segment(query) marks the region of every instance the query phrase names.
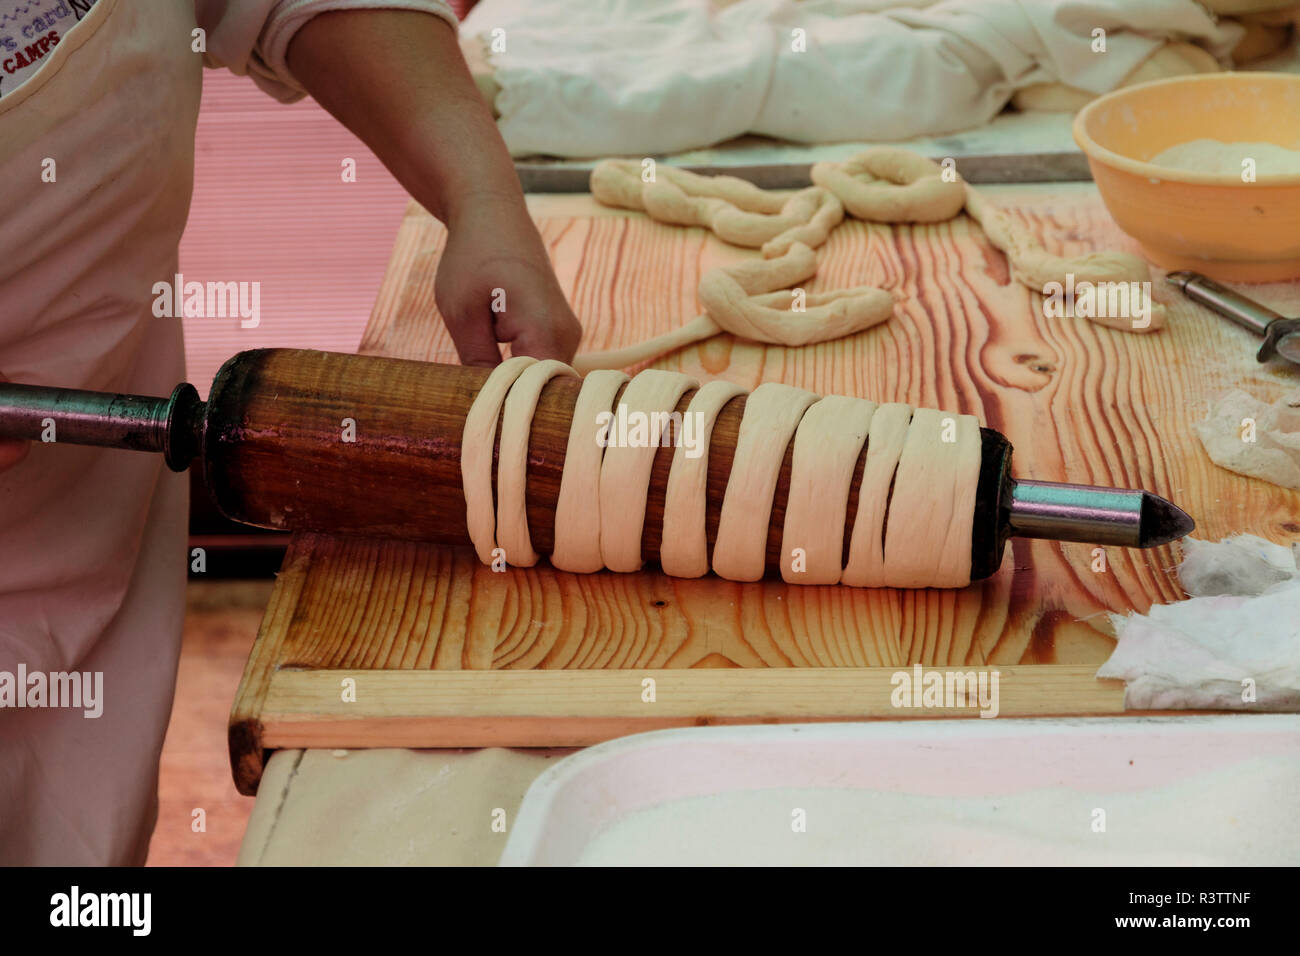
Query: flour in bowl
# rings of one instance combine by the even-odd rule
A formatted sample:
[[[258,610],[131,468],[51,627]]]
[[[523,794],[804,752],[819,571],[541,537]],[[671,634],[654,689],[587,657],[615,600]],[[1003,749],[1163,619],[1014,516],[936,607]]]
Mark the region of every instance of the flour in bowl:
[[[1292,174],[1300,174],[1300,151],[1265,142],[1226,142],[1203,138],[1177,144],[1155,155],[1149,162],[1157,165],[1180,170],[1221,175],[1238,175],[1242,173],[1244,159],[1254,160],[1256,176]]]

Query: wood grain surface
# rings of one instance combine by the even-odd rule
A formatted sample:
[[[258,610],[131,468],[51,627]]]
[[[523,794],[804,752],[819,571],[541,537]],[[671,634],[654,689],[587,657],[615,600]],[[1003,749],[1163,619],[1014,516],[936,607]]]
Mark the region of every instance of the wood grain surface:
[[[997,673],[997,706],[976,691],[981,673],[965,671],[969,693],[951,697],[951,707],[925,707],[921,698],[906,707],[893,705],[895,674],[890,668],[831,667],[626,669],[440,670],[278,670],[271,681],[262,716],[267,729],[263,743],[270,748],[337,747],[407,746],[416,748],[510,746],[525,738],[534,746],[585,746],[632,733],[704,724],[761,723],[778,720],[808,722],[881,718],[1059,716],[1063,700],[1092,713],[1123,713],[1123,681],[1097,681],[1089,666],[1015,665],[983,672],[986,692]],[[351,677],[359,692],[381,703],[363,709],[342,699],[338,688]],[[646,700],[646,687],[653,685],[654,700]]]
[[[997,575],[961,591],[862,589],[668,578],[657,572],[573,576],[542,566],[496,574],[478,564],[471,552],[424,545],[301,535],[292,544],[231,716],[232,761],[241,791],[255,790],[267,741],[278,739],[264,707],[278,668],[373,670],[809,667],[898,668],[904,665],[1099,665],[1114,647],[1106,612],[1127,613],[1184,597],[1172,573],[1177,549],[1107,549],[1101,572],[1088,545],[1013,539]],[[809,291],[872,283],[903,294],[893,321],[845,340],[796,349],[742,342],[726,335],[662,358],[653,365],[754,387],[763,381],[971,413],[1012,440],[1016,475],[1035,479],[1146,488],[1173,500],[1197,519],[1197,536],[1214,539],[1245,530],[1285,544],[1300,539],[1300,494],[1222,470],[1210,462],[1190,426],[1223,390],[1242,386],[1270,402],[1297,381],[1292,373],[1256,365],[1250,336],[1156,282],[1155,296],[1171,306],[1169,329],[1143,336],[1115,332],[1080,319],[1044,318],[1039,297],[1009,278],[1006,261],[967,217],[936,225],[889,227],[846,220],[820,252],[821,268]],[[726,246],[702,230],[660,225],[636,214],[604,209],[585,196],[541,196],[529,200],[564,287],[586,328],[583,349],[612,349],[667,330],[698,314],[694,291],[703,270],[755,254]],[[456,353],[436,314],[433,283],[444,233],[439,224],[413,204],[401,224],[389,270],[361,347],[365,353],[454,363]],[[1136,246],[1115,228],[1090,184],[988,188],[991,195],[1059,254]],[[1115,696],[1071,691],[1068,683],[1057,688],[1057,713],[1108,713]],[[1010,685],[1003,692],[1004,712],[1026,712]],[[880,705],[864,700],[862,717]]]

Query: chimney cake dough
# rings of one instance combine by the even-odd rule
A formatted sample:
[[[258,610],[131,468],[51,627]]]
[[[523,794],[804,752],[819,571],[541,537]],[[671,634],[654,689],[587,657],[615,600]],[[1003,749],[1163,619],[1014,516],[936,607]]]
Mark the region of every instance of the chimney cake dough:
[[[970,582],[974,510],[981,463],[980,425],[973,416],[815,393],[776,383],[764,383],[751,393],[727,382],[700,383],[680,373],[648,369],[631,378],[605,369],[586,376],[580,389],[569,434],[556,513],[554,566],[572,571],[636,571],[643,566],[641,543],[653,463],[669,435],[675,445],[665,493],[660,564],[669,576],[698,577],[709,569],[732,581],[756,581],[767,572],[767,544],[781,468],[791,444],[792,465],[781,533],[780,574],[789,583],[961,588]],[[577,373],[558,362],[513,357],[491,372],[467,413],[461,452],[467,523],[479,557],[486,564],[502,556],[508,565],[529,566],[538,559],[528,535],[525,502],[528,435],[540,395],[551,378]],[[730,401],[745,401],[711,555],[706,537],[707,479],[714,423]],[[609,416],[639,416],[653,424],[636,443],[611,427]],[[688,455],[681,424],[663,425],[688,394],[686,410],[700,454]],[[864,461],[856,511],[846,531],[852,479],[860,459]],[[499,415],[501,443],[495,480],[491,469]]]

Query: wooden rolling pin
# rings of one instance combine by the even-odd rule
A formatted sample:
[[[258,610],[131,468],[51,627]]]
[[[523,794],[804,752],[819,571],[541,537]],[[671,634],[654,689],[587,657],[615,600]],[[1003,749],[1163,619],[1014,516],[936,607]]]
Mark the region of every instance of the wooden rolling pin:
[[[272,349],[241,352],[221,367],[205,404],[191,385],[180,384],[167,399],[0,383],[0,436],[40,440],[52,419],[57,442],[161,452],[173,470],[184,470],[198,456],[215,505],[231,520],[271,529],[421,540],[454,545],[469,544],[460,463],[460,444],[467,412],[488,371],[478,368],[307,350]],[[999,567],[1006,539],[1012,535],[1138,547],[1161,545],[1193,530],[1193,521],[1172,503],[1146,491],[1014,480],[1010,474],[1011,445],[1000,433],[982,428],[982,457],[972,545],[972,580],[987,577]],[[559,376],[546,385],[534,415],[528,453],[527,516],[533,547],[544,555],[552,550],[554,515],[573,410],[582,380]],[[708,461],[707,539],[713,545],[745,402],[741,396],[724,407],[714,426]],[[673,448],[661,448],[653,465],[641,549],[646,560],[658,560],[664,498]],[[786,451],[771,516],[767,544],[767,569],[777,572],[793,445]],[[852,482],[847,511],[846,548],[856,510],[864,455]],[[688,391],[676,408],[683,412],[694,393]]]

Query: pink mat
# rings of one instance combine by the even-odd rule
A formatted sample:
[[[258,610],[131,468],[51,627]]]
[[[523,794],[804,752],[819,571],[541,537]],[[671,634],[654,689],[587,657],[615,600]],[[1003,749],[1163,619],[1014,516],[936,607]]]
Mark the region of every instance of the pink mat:
[[[241,329],[238,318],[184,319],[188,377],[204,396],[219,365],[237,351],[261,347],[301,347],[354,352],[368,319],[408,195],[366,147],[311,99],[285,106],[259,91],[250,80],[221,71],[207,71],[196,137],[196,176],[193,204],[180,248],[180,265],[186,281],[260,282],[260,325]],[[346,156],[356,160],[357,182],[343,183],[341,162]]]

